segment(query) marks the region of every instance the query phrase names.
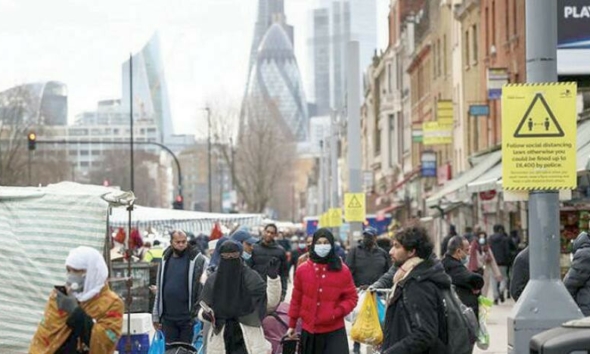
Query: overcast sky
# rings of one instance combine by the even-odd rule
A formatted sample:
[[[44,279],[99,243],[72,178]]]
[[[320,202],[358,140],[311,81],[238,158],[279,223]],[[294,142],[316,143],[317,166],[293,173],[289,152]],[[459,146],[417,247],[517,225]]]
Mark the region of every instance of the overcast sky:
[[[239,101],[244,89],[250,47],[258,0],[0,0],[0,90],[26,82],[53,80],[64,82],[68,87],[70,123],[78,112],[95,109],[98,100],[121,97],[121,64],[141,48],[155,31],[159,31],[175,129],[177,133],[194,134],[197,123],[205,120],[200,109],[209,101],[224,96]],[[287,21],[295,27],[295,50],[306,87],[310,78],[306,76],[307,58],[306,42],[308,26],[308,11],[312,8],[314,0],[285,0]],[[388,0],[377,0],[379,4],[378,20],[379,42],[382,47],[386,46]]]

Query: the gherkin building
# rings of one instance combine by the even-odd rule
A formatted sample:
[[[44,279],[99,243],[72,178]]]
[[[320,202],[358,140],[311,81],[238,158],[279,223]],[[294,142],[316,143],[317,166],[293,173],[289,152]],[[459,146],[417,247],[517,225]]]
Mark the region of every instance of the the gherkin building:
[[[269,28],[261,41],[256,55],[256,59],[249,75],[246,99],[250,102],[255,102],[259,113],[276,121],[284,136],[298,142],[306,141],[308,137],[309,121],[306,101],[298,65],[294,54],[293,45],[284,27],[279,23],[275,23]],[[242,123],[247,124],[248,118],[246,114]]]

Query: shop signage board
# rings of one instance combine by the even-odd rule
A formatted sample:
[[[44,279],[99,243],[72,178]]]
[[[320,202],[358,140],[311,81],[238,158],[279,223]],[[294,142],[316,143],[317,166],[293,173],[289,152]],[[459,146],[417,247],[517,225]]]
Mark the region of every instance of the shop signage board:
[[[345,218],[346,222],[364,222],[366,218],[366,202],[364,193],[345,193]]]
[[[577,88],[575,83],[538,83],[536,84],[511,84],[503,86],[502,105],[502,181],[504,189],[510,191],[575,189],[577,180],[576,167],[576,96]]]

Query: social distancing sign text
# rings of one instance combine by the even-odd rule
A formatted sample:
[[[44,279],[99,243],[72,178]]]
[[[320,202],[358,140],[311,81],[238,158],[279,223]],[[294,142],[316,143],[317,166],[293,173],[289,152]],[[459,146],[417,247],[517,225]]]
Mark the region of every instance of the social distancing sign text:
[[[546,190],[575,189],[577,180],[576,165],[576,97],[577,88],[575,83],[540,83],[538,84],[510,84],[504,86],[502,97],[502,182],[504,190]]]

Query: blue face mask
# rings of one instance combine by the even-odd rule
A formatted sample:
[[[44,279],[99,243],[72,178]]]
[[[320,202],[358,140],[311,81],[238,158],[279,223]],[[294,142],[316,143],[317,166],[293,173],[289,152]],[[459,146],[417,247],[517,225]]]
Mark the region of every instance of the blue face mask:
[[[480,238],[479,240],[479,244],[481,245],[485,245],[486,241],[486,239],[484,238]]]
[[[321,244],[318,244],[314,245],[314,251],[319,257],[323,258],[327,256],[330,252],[332,248],[333,247],[329,244],[325,245]]]
[[[252,257],[251,254],[250,254],[246,252],[242,252],[242,257],[244,260],[248,260]]]

